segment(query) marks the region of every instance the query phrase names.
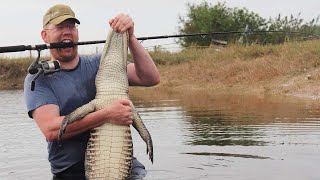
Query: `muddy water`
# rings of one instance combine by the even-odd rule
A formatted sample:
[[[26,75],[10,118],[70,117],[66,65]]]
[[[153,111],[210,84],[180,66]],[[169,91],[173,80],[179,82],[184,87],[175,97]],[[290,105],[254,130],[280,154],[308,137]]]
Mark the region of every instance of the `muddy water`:
[[[315,180],[320,179],[320,173],[318,166],[320,159],[320,104],[316,101],[305,101],[288,98],[258,97],[242,96],[210,96],[205,93],[185,94],[152,92],[133,89],[130,94],[136,107],[152,135],[154,144],[154,164],[150,163],[146,155],[146,146],[134,129],[134,154],[146,167],[148,171],[147,179],[208,179],[267,180],[271,179],[276,180],[290,179],[295,180]],[[34,122],[26,116],[22,91],[2,91],[0,105],[1,112],[0,117],[1,124],[0,133],[0,179],[26,179],[47,179],[51,177],[47,160],[45,140]]]

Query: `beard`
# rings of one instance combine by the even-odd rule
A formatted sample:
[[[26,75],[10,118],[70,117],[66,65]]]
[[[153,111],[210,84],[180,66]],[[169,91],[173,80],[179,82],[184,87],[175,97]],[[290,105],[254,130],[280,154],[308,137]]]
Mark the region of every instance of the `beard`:
[[[52,50],[51,55],[52,53],[53,58],[62,62],[71,62],[77,55],[77,46],[70,48],[66,48],[56,49]]]

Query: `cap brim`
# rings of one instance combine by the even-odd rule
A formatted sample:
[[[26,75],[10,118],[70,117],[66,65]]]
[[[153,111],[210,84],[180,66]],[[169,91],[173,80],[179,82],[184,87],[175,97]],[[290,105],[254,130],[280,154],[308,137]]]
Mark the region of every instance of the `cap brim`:
[[[78,24],[80,24],[80,21],[72,16],[70,15],[63,15],[65,16],[60,16],[56,18],[51,20],[50,23],[50,24],[57,25],[68,19],[72,19],[76,21],[75,22]]]

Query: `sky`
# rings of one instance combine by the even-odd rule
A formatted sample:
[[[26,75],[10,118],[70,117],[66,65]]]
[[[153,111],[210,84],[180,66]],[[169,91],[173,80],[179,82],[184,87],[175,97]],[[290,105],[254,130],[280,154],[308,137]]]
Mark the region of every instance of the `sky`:
[[[76,17],[80,20],[79,33],[80,41],[105,40],[109,29],[108,20],[120,13],[124,13],[130,15],[135,23],[135,35],[138,37],[168,35],[178,34],[179,16],[185,17],[187,9],[187,3],[194,4],[200,4],[204,0],[126,0],[119,0],[115,1],[99,0],[86,1],[74,0],[5,0],[5,3],[1,3],[0,10],[0,22],[1,26],[0,41],[0,46],[26,45],[43,44],[40,34],[42,27],[42,18],[48,8],[56,4],[65,4],[70,6],[76,13]],[[219,2],[225,2],[227,7],[232,7],[245,8],[258,14],[264,18],[275,17],[279,14],[286,16],[294,15],[296,18],[300,12],[300,18],[308,21],[320,15],[320,0],[224,0],[205,0],[213,5]],[[156,45],[160,45],[174,49],[179,46],[174,43],[174,39],[163,39],[161,40],[149,40],[142,42],[143,46],[149,49]],[[79,53],[92,53],[103,48],[103,43],[96,45],[86,45],[79,47]],[[1,53],[0,57],[15,56],[27,56],[31,52],[25,52],[21,53]],[[49,53],[46,49],[42,54]]]

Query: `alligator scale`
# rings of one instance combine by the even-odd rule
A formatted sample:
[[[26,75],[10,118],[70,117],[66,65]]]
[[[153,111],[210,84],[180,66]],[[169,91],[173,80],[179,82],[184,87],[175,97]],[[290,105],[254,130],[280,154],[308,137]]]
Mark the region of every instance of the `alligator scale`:
[[[128,50],[128,33],[118,33],[112,30],[109,31],[105,44],[95,82],[97,94],[94,100],[78,108],[64,118],[60,130],[59,137],[60,139],[67,125],[85,116],[90,113],[101,109],[110,105],[114,100],[123,99],[129,99],[128,94],[127,62]],[[130,126],[123,126],[106,123],[91,130],[85,158],[85,173],[87,179],[126,179],[130,176],[132,164],[133,148]],[[131,106],[133,110],[133,126],[138,132],[147,145],[147,152],[151,161],[153,162],[153,146],[151,137],[149,133],[131,102]]]

